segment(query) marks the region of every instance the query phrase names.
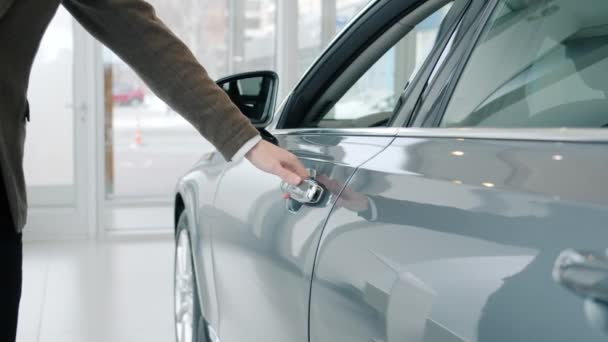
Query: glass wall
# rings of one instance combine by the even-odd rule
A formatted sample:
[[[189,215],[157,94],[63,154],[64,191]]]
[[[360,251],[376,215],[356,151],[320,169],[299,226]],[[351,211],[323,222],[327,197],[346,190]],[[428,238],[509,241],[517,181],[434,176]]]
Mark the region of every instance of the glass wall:
[[[228,2],[229,12],[228,16],[230,33],[229,38],[231,49],[230,48],[229,73],[231,74],[255,70],[274,70],[276,53],[276,30],[277,0],[233,0]]]
[[[216,79],[230,74],[255,70],[277,70],[284,81],[283,88],[290,88],[335,36],[360,9],[366,5],[367,0],[308,0],[288,1],[280,5],[297,6],[286,22],[297,26],[297,37],[288,37],[297,49],[295,59],[288,61],[289,77],[276,68],[284,51],[279,51],[279,0],[185,0],[177,2],[172,0],[149,0],[155,7],[158,15],[190,48],[212,77]],[[189,124],[154,95],[128,66],[109,51],[104,50],[106,92],[106,194],[109,199],[140,198],[155,198],[170,201],[176,180],[192,166],[206,152],[213,149]]]
[[[322,29],[322,0],[298,0],[298,62],[297,66],[298,74],[302,74],[314,61],[315,57],[321,53],[322,45],[321,35]]]
[[[331,41],[347,24],[369,1],[367,0],[298,0],[298,73],[301,74],[314,62],[319,55],[328,45]]]
[[[75,202],[74,115],[73,78],[74,44],[73,39],[73,24],[71,16],[64,10],[60,9],[46,33],[42,42],[32,70],[28,95],[32,120],[28,124],[28,137],[25,148],[24,162],[30,205],[37,207],[73,207]]]

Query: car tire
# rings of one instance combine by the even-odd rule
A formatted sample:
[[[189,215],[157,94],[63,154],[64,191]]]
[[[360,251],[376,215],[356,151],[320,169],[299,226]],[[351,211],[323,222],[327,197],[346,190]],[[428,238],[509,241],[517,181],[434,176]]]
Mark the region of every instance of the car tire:
[[[190,238],[188,218],[184,211],[180,216],[177,226],[175,243],[174,286],[174,303],[176,342],[210,342],[206,320],[204,319],[197,289],[197,283]]]

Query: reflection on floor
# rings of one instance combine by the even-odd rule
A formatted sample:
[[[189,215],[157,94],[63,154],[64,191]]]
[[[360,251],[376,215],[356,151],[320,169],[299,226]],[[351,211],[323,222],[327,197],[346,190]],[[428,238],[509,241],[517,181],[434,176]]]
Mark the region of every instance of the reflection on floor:
[[[26,243],[24,247],[24,285],[17,342],[135,342],[139,341],[154,342],[174,341],[172,292],[173,288],[173,240],[168,238],[156,240],[137,240],[100,242],[82,241],[78,242]]]

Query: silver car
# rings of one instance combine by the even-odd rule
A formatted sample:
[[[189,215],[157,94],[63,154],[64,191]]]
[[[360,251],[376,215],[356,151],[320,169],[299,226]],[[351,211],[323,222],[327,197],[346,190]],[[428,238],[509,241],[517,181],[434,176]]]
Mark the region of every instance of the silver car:
[[[377,0],[364,9],[308,71],[276,112],[277,76],[271,72],[253,72],[218,81],[267,139],[295,153],[310,171],[311,178],[298,187],[288,186],[244,161],[226,162],[215,151],[205,155],[179,182],[175,202],[176,252],[175,288],[177,341],[354,342],[441,342],[606,341],[608,328],[608,132],[601,128],[608,127],[608,2],[604,0]]]

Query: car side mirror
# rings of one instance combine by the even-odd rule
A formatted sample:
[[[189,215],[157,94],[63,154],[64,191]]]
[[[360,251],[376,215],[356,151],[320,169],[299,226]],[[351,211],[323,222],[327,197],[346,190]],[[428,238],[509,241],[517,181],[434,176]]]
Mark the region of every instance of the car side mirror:
[[[269,125],[272,120],[275,108],[279,79],[277,74],[272,71],[258,71],[239,74],[220,79],[216,82],[228,95],[233,102],[250,121],[257,128],[264,128]]]

